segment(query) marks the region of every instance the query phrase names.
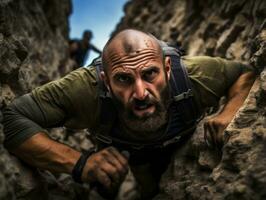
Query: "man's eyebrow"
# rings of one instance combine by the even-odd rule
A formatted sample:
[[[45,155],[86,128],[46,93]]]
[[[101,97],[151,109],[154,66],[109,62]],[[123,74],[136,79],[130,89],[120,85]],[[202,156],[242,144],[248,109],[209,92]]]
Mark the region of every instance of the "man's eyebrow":
[[[144,72],[151,70],[156,70],[156,71],[160,70],[159,66],[153,65],[152,66],[148,66],[142,69],[141,71]]]
[[[124,75],[128,76],[132,76],[132,73],[123,71],[116,71],[118,72],[114,72],[113,75],[113,76],[117,76],[121,75],[126,76]]]

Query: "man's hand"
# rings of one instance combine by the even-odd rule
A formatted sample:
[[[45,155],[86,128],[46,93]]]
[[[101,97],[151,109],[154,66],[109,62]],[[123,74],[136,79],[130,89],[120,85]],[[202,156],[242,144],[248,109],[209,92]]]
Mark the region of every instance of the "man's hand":
[[[238,110],[242,105],[249,93],[251,86],[252,86],[255,79],[255,76],[253,72],[249,72],[242,74],[230,88],[228,92],[227,98],[227,102],[220,113],[216,116],[207,120],[204,125],[204,137],[206,142],[208,146],[213,146],[218,147],[222,145],[223,145],[224,140],[224,136],[223,134],[225,129],[232,120]]]
[[[82,174],[82,179],[84,182],[95,183],[99,183],[105,187],[107,189],[114,189],[118,187],[123,181],[128,171],[128,158],[124,155],[123,155],[113,147],[108,147],[96,153],[91,155],[87,161]]]
[[[217,115],[217,116],[207,119],[207,120],[204,124],[204,138],[208,146],[218,146],[218,147],[223,145],[224,137],[223,133],[225,129],[228,125],[232,119],[231,116],[225,116]]]

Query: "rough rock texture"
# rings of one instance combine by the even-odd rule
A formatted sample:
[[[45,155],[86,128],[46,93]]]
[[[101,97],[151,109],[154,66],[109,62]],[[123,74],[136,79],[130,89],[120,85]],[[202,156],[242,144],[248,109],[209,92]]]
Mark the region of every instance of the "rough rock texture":
[[[12,0],[0,0],[0,107],[1,109],[17,96],[26,93],[36,86],[59,77],[61,68],[68,65],[68,56],[67,52],[68,46],[68,17],[71,11],[71,2],[68,0],[61,0],[57,1],[49,0],[34,0],[30,1],[22,0],[18,1]],[[2,145],[3,141],[2,123],[0,126],[0,199],[15,199],[15,196],[21,196],[25,195],[23,189],[29,188],[34,185],[34,181],[28,180],[22,183],[25,185],[20,185],[19,180],[23,179],[28,170],[21,171],[17,166],[14,160],[7,152]],[[2,115],[0,111],[0,121],[2,121]]]
[[[225,135],[228,141],[221,150],[213,150],[206,147],[203,137],[202,121],[191,139],[177,150],[172,161],[161,182],[162,192],[154,199],[253,199],[266,199],[266,192],[265,188],[266,178],[266,84],[266,2],[262,0],[247,1],[243,0],[230,1],[200,0],[158,0],[154,1],[142,0],[132,0],[125,7],[125,16],[118,25],[116,31],[131,27],[150,32],[159,38],[182,46],[188,55],[204,55],[219,56],[248,63],[254,67],[259,74],[246,101],[226,130]]]
[[[266,181],[266,134],[266,67],[266,18],[266,3],[262,0],[247,1],[243,0],[228,1],[200,0],[135,0],[129,2],[125,8],[126,15],[117,27],[117,31],[127,27],[133,27],[150,32],[164,40],[181,45],[189,55],[197,55],[204,54],[229,58],[249,63],[257,70],[259,75],[247,100],[225,132],[228,141],[221,151],[208,149],[203,139],[202,122],[193,136],[188,142],[176,150],[174,158],[162,179],[161,184],[162,192],[154,199],[266,199],[265,185]],[[0,0],[0,105],[1,109],[14,98],[29,91],[36,86],[57,78],[67,71],[70,64],[67,53],[68,25],[68,16],[71,10],[70,0],[34,0],[30,1]],[[75,185],[69,176],[63,175],[56,176],[57,180],[50,173],[36,170],[30,170],[7,152],[2,145],[3,141],[2,125],[0,124],[0,199],[88,199],[88,188]],[[68,140],[69,145],[84,151],[90,144],[84,137],[83,133],[76,134],[75,138],[62,136],[60,129],[52,130],[54,138],[60,141]],[[0,122],[3,118],[0,111]],[[89,199],[100,199],[97,196]],[[76,144],[82,141],[81,145]],[[45,192],[49,188],[49,193]]]

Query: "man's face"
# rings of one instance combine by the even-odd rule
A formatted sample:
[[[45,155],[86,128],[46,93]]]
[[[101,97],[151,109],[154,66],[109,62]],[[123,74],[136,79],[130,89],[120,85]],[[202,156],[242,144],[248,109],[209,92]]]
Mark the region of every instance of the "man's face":
[[[169,97],[168,81],[170,76],[170,62],[162,60],[159,51],[151,48],[144,49],[141,49],[135,52],[128,54],[111,56],[109,66],[111,66],[107,72],[107,84],[111,93],[112,93],[113,100],[118,110],[120,119],[131,130],[139,132],[151,132],[155,131],[165,124],[167,116],[167,104]]]

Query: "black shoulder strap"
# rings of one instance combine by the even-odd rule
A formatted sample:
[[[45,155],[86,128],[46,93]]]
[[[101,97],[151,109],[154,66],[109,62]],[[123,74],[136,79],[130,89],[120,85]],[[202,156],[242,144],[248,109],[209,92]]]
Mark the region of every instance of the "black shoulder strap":
[[[165,56],[170,56],[171,60],[171,75],[170,82],[172,101],[173,101],[172,106],[172,113],[174,113],[172,117],[176,119],[175,115],[180,114],[182,115],[182,118],[186,124],[189,124],[194,123],[199,116],[197,109],[193,101],[193,99],[192,86],[188,77],[187,71],[184,64],[181,59],[182,52],[181,51],[178,47],[173,47],[162,41],[160,41],[160,44]],[[175,121],[174,119],[171,121]]]
[[[100,76],[101,72],[102,70],[103,72],[101,57],[97,57],[99,58],[94,59],[91,65],[96,67],[97,75],[98,90],[100,105],[100,131],[101,133],[105,133],[108,135],[112,127],[114,121],[115,121],[117,114],[116,116],[116,111],[113,105],[112,101],[111,96],[108,90]]]

